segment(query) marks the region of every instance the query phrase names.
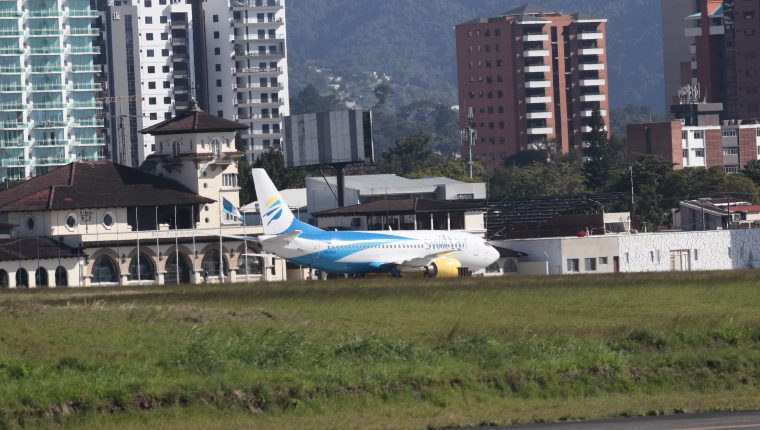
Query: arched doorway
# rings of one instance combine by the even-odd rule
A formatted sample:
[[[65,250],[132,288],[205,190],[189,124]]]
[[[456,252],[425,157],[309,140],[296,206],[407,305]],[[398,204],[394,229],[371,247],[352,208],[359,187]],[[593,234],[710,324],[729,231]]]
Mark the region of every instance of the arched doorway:
[[[117,283],[119,274],[116,264],[108,255],[101,254],[96,259],[93,265],[92,272],[92,283]]]
[[[66,269],[62,266],[58,266],[55,271],[55,283],[56,287],[64,287],[68,286],[68,273]]]
[[[9,287],[9,279],[7,271],[0,269],[0,288],[4,289]]]
[[[128,279],[133,281],[136,280],[156,280],[156,275],[153,263],[152,258],[144,253],[141,253],[134,256],[130,261],[129,268]]]
[[[16,287],[19,288],[27,288],[29,287],[28,276],[28,272],[23,268],[19,268],[16,273]]]
[[[202,261],[202,272],[205,280],[219,277],[220,259],[220,255],[218,249],[210,249],[205,255]],[[223,269],[223,273],[226,278],[229,270],[228,264],[226,259],[222,258],[224,266]]]
[[[38,287],[47,287],[49,286],[48,281],[48,274],[47,270],[43,267],[39,267],[35,272],[35,285]]]
[[[244,255],[240,254],[242,255],[238,259],[238,275],[244,276],[245,275],[261,275],[263,272],[263,259],[260,257],[249,255]],[[254,254],[257,252],[249,248],[244,254]]]
[[[179,259],[177,259],[177,252],[170,252],[167,259],[166,267],[165,284],[173,284],[190,283],[190,271],[186,256],[180,253],[179,255]]]

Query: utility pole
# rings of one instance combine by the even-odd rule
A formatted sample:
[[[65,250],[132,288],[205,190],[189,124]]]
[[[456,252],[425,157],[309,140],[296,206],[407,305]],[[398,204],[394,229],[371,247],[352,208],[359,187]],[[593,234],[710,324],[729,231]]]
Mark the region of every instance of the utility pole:
[[[475,144],[476,139],[475,120],[474,122],[473,107],[468,107],[466,111],[467,127],[465,130],[461,130],[460,132],[462,135],[462,139],[468,147],[468,162],[467,160],[469,176],[471,179],[473,176],[473,164],[472,149]]]

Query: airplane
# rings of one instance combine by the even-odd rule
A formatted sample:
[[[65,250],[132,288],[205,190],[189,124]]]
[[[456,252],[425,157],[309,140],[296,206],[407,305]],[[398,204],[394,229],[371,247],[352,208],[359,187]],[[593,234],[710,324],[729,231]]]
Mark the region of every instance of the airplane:
[[[421,273],[427,277],[460,277],[459,268],[467,268],[475,275],[484,273],[486,268],[499,259],[499,252],[484,239],[466,232],[439,231],[326,231],[301,221],[294,216],[264,169],[254,168],[252,174],[261,214],[264,234],[257,238],[262,250],[296,264],[329,273],[359,275],[370,273],[387,272],[396,275],[413,272]]]

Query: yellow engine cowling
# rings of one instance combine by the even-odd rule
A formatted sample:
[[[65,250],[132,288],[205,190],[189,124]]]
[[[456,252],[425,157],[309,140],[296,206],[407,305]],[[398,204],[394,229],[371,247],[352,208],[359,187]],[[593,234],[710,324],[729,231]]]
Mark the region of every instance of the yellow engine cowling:
[[[431,277],[450,278],[459,276],[459,268],[462,268],[460,261],[454,258],[441,257],[433,260],[429,265],[425,267],[425,272],[426,276]]]

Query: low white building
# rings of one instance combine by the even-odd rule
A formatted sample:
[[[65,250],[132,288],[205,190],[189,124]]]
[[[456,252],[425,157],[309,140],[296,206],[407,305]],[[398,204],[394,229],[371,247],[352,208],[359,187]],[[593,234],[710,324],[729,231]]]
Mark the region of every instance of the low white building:
[[[725,270],[749,268],[760,268],[760,229],[724,230],[601,235],[594,236],[523,239],[513,239],[494,241],[494,245],[527,254],[520,257],[517,264],[517,274],[553,274],[684,271],[697,270]]]

